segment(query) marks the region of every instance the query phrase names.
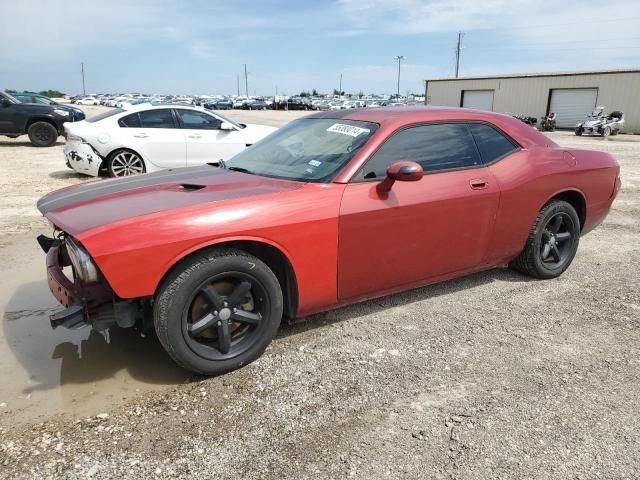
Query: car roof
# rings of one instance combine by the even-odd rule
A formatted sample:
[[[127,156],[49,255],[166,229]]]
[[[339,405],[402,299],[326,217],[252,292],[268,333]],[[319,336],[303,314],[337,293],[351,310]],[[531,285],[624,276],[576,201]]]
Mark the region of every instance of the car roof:
[[[145,102],[129,106],[124,110],[129,113],[160,108],[182,108],[200,111],[204,110],[200,107],[189,104],[183,103],[159,103],[153,104]]]
[[[315,118],[336,119],[371,122],[378,124],[382,127],[395,130],[404,126],[420,123],[454,121],[484,122],[493,125],[511,137],[523,147],[534,146],[557,146],[554,142],[534,128],[509,115],[493,112],[462,108],[448,107],[414,106],[407,106],[403,107],[381,107],[373,109],[363,108],[343,110],[329,110],[313,114],[305,118]]]

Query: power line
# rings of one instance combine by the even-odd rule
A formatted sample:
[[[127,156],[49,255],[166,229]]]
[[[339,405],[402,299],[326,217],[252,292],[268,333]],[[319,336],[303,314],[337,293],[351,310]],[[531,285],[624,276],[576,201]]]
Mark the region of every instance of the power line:
[[[530,24],[523,26],[513,26],[519,30],[535,28],[554,27],[558,26],[577,25],[597,23],[606,23],[624,21],[629,21],[640,20],[640,17],[624,17],[626,18],[607,19],[603,19],[593,20],[574,22],[570,22],[551,24]]]
[[[483,51],[510,50],[528,50],[537,48],[541,47],[538,45],[527,45],[523,46],[506,46],[502,47],[482,48]],[[601,47],[589,47],[585,50],[613,50],[640,49],[640,45],[636,46],[623,46],[615,47],[617,46]],[[583,47],[569,47],[565,48],[545,48],[544,51],[583,51],[586,49]]]

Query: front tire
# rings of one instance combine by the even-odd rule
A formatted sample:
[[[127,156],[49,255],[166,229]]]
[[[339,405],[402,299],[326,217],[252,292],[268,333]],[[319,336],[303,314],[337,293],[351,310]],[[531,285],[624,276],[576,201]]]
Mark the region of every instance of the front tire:
[[[605,126],[602,131],[601,134],[602,137],[608,137],[611,133],[611,129],[609,126]]]
[[[44,121],[39,121],[33,123],[28,130],[28,134],[31,144],[37,147],[47,147],[55,144],[58,136],[58,130],[51,124]]]
[[[575,135],[577,136],[581,136],[583,132],[582,128],[581,127],[577,127],[575,130]]]
[[[196,254],[178,266],[163,283],[155,297],[154,310],[155,330],[162,345],[173,360],[185,369],[204,375],[219,375],[239,368],[259,358],[276,334],[283,314],[283,297],[279,282],[273,272],[259,259],[235,249],[218,249]]]
[[[549,279],[558,277],[568,268],[576,254],[579,243],[580,233],[580,220],[573,206],[565,201],[557,200],[552,200],[544,206],[537,216],[524,248],[518,257],[511,263],[511,267],[523,273],[539,279]]]

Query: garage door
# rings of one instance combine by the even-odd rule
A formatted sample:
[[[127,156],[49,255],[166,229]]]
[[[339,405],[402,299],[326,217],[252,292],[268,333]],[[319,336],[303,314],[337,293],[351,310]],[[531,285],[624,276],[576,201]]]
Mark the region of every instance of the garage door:
[[[494,90],[467,90],[462,92],[462,107],[482,110],[493,111]]]
[[[597,89],[585,88],[587,89],[555,89],[551,91],[551,96],[549,112],[555,112],[557,116],[556,119],[556,125],[560,128],[573,128],[578,123],[584,120],[590,112],[592,112],[596,105],[597,97]]]

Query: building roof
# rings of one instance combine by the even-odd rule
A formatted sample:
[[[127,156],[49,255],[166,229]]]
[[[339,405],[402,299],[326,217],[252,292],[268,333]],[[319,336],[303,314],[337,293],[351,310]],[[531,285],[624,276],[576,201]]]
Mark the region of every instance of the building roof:
[[[544,77],[572,76],[585,75],[617,74],[632,73],[640,73],[640,69],[608,69],[610,70],[588,71],[564,72],[530,73],[497,75],[485,76],[464,77],[452,78],[440,78],[423,80],[424,82],[449,81],[477,80],[494,79],[519,78]]]

